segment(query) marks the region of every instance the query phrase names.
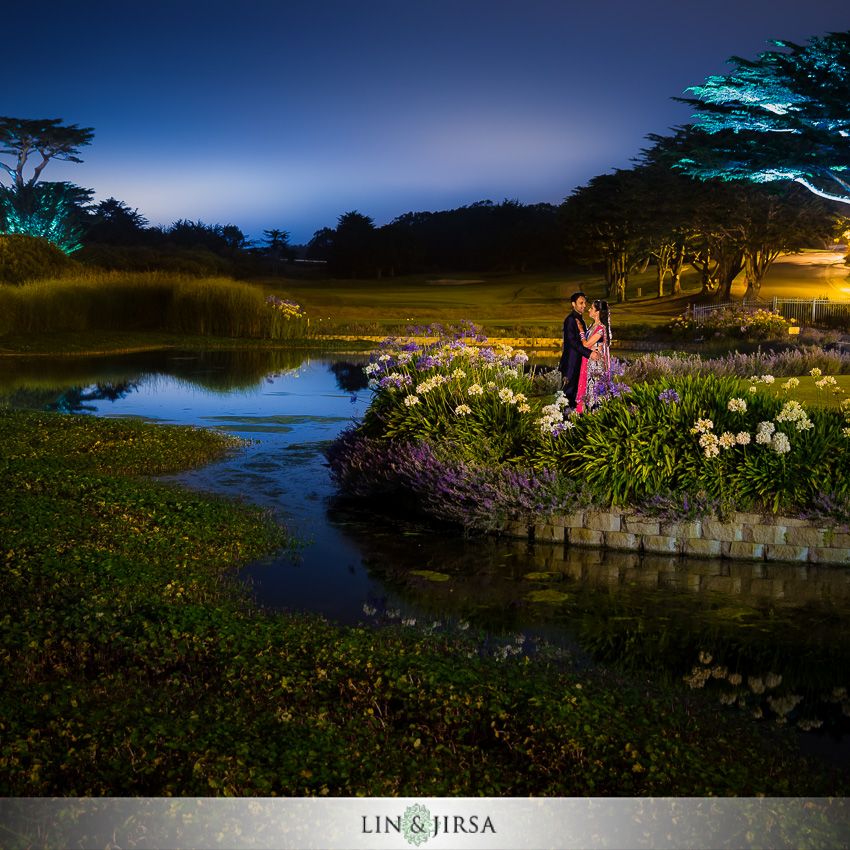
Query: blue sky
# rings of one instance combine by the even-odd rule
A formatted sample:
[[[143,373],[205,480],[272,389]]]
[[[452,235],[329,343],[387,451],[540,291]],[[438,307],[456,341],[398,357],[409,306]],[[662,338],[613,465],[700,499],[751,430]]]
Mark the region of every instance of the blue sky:
[[[649,134],[689,120],[689,110],[669,99],[712,74],[724,73],[729,55],[756,56],[772,37],[804,42],[813,36],[850,29],[850,4],[836,0],[719,0],[714,3],[666,0],[523,0],[393,0],[291,2],[267,0],[112,3],[84,1],[73,4],[16,5],[4,10],[5,81],[1,114],[25,118],[55,118],[95,129],[94,143],[83,151],[84,164],[50,164],[42,179],[68,180],[96,191],[96,198],[118,197],[157,225],[183,218],[236,225],[255,239],[271,227],[291,231],[293,242],[305,242],[322,226],[334,226],[338,216],[354,208],[383,224],[408,211],[448,209],[483,199],[557,203],[595,175],[629,165]]]

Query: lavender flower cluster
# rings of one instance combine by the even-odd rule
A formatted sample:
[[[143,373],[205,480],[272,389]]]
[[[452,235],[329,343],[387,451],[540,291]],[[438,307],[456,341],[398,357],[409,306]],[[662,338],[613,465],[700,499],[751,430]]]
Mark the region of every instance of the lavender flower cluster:
[[[411,492],[424,512],[438,519],[461,524],[471,530],[492,530],[507,520],[537,521],[541,516],[568,513],[592,502],[593,497],[586,485],[562,480],[555,471],[539,471],[501,466],[486,466],[450,457],[451,446],[440,447],[424,439],[403,443],[367,438],[350,429],[342,434],[326,452],[332,478],[340,489],[350,495],[362,497]]]
[[[836,494],[834,491],[830,493],[819,493],[815,495],[811,506],[800,514],[800,519],[811,520],[831,526],[837,533],[850,533],[850,498]]]
[[[656,493],[635,507],[638,516],[658,518],[666,522],[693,522],[710,519],[722,512],[720,500],[708,497],[705,493],[690,494],[686,492],[667,491]]]
[[[631,384],[661,379],[669,380],[682,377],[729,376],[744,378],[769,374],[778,377],[788,377],[810,374],[813,368],[820,368],[824,375],[850,374],[850,353],[834,350],[827,351],[818,347],[810,347],[779,352],[760,350],[752,354],[731,353],[721,357],[703,360],[698,354],[669,356],[657,354],[647,354],[628,363],[622,373],[624,380]]]

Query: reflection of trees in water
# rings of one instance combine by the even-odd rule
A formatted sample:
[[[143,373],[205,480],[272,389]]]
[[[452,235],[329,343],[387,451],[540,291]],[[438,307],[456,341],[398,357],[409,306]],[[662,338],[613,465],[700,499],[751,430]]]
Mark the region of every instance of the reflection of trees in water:
[[[109,382],[98,383],[93,387],[72,387],[68,389],[54,401],[43,406],[45,410],[67,413],[78,413],[86,411],[96,412],[97,408],[86,403],[96,401],[114,401],[125,398],[130,393],[138,389],[138,381],[123,381],[114,384]]]
[[[368,385],[368,377],[364,371],[364,364],[347,361],[331,362],[327,368],[335,377],[337,385],[343,392],[355,393],[366,389]]]
[[[50,403],[58,403],[57,397],[81,388],[143,382],[153,376],[170,377],[203,389],[221,393],[258,387],[267,376],[284,374],[300,367],[309,359],[308,352],[292,349],[260,349],[201,351],[181,351],[169,349],[117,355],[83,356],[68,358],[3,358],[0,362],[0,397],[11,407],[41,408]]]

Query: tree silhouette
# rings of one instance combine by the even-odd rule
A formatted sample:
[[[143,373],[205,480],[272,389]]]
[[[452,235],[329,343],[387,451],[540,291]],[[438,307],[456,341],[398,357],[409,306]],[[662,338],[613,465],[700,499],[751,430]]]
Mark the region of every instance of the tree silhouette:
[[[0,162],[0,167],[12,177],[16,188],[20,190],[26,185],[32,185],[37,182],[43,170],[51,159],[82,163],[77,154],[80,148],[91,143],[94,133],[93,128],[79,128],[77,124],[62,126],[62,119],[21,119],[9,117],[0,117],[0,155],[12,155],[15,159],[15,165]],[[35,155],[41,156],[41,161],[35,165],[33,173],[29,180],[24,180],[24,170],[30,158]]]

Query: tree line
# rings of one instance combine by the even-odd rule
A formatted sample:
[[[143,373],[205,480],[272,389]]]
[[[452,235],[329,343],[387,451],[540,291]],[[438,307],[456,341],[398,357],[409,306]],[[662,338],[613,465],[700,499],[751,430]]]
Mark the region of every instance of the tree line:
[[[51,120],[0,118],[0,153],[14,160],[0,165],[13,182],[0,188],[0,230],[43,236],[82,260],[119,268],[155,263],[210,263],[212,257],[245,271],[278,271],[302,249],[308,259],[324,261],[330,274],[343,277],[381,277],[427,270],[522,271],[579,263],[603,274],[609,298],[624,300],[630,274],[655,266],[658,296],[678,293],[683,267],[689,263],[701,276],[704,291],[728,298],[734,278],[744,271],[748,297],[757,297],[763,277],[779,253],[826,242],[847,231],[848,221],[839,210],[850,201],[850,126],[845,96],[850,84],[850,31],[811,39],[807,46],[776,40],[786,52],[769,51],[750,61],[733,56],[735,71],[690,88],[694,98],[680,98],[695,110],[695,121],[665,136],[652,135],[631,168],[600,175],[573,191],[560,206],[484,200],[452,210],[407,213],[378,228],[371,217],[355,210],[339,216],[335,227],[318,230],[307,246],[290,246],[288,230],[267,229],[261,242],[251,242],[237,226],[179,220],[166,227],[151,227],[139,212],[112,197],[93,206],[93,191],[67,183],[40,181],[42,172],[52,159],[80,162],[79,150],[92,142],[94,130]]]

